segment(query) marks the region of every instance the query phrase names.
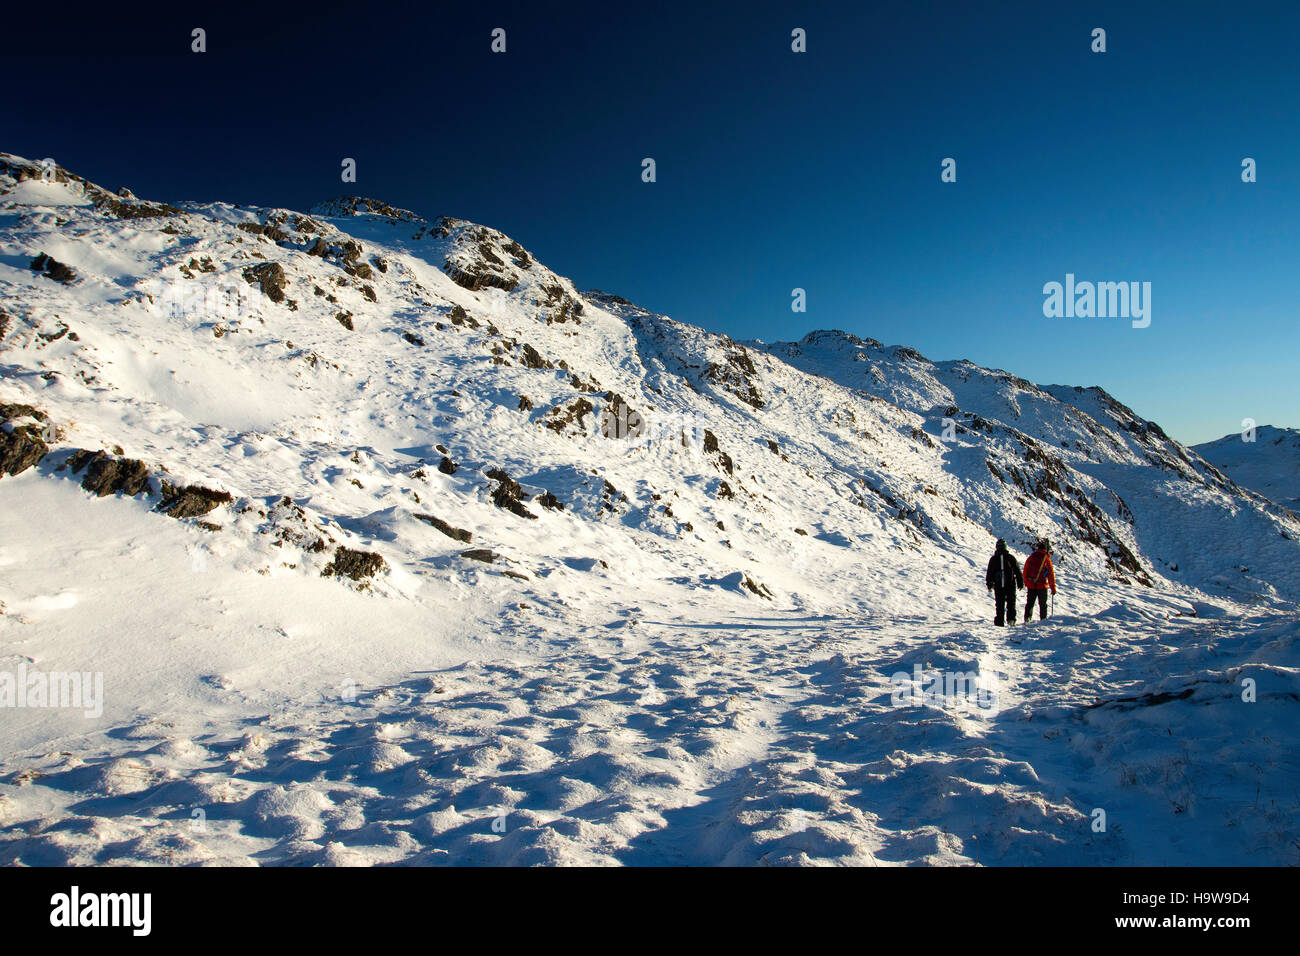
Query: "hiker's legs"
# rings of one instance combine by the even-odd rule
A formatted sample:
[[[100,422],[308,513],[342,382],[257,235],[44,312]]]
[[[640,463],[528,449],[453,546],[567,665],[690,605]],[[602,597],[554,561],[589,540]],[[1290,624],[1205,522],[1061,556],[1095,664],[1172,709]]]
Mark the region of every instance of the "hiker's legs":
[[[1015,624],[1016,620],[1015,595],[1015,589],[996,588],[995,592],[996,612],[995,625],[1003,626],[1004,621],[1009,624]]]
[[[1042,620],[1046,618],[1047,614],[1047,588],[1040,589],[1028,589],[1024,615],[1025,622],[1030,622],[1033,605],[1036,599],[1039,606],[1039,619]]]

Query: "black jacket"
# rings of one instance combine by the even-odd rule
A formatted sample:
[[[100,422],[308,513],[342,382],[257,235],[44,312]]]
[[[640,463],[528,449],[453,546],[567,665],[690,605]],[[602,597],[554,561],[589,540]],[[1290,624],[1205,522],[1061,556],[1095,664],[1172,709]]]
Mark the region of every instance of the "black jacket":
[[[1014,556],[1009,551],[997,551],[990,560],[986,574],[986,587],[1004,590],[1011,588],[1020,589],[1024,587],[1024,583],[1020,565]]]

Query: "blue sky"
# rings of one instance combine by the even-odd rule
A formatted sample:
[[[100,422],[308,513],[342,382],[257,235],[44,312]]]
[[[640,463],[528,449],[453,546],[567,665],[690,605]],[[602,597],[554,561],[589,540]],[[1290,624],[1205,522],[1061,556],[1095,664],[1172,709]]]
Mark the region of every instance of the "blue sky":
[[[422,212],[467,218],[505,230],[556,271],[678,318],[741,338],[794,339],[815,328],[837,328],[916,348],[933,359],[966,358],[1041,382],[1102,386],[1187,443],[1239,430],[1242,420],[1300,427],[1300,267],[1300,13],[1293,4],[732,4],[693,5],[436,5],[366,21],[355,11],[265,20],[234,13],[110,13],[69,26],[35,14],[0,40],[0,60],[28,83],[0,121],[0,149],[56,160],[96,181],[156,199],[213,199],[304,208],[325,197],[356,191]],[[1045,319],[1042,286],[1071,272],[1081,280],[1151,282],[1152,326],[1135,331],[1125,319]],[[207,28],[209,53],[189,54],[191,27]],[[356,187],[339,182],[342,157],[358,160]],[[491,29],[507,29],[507,54],[489,53]],[[942,158],[957,159],[957,183],[939,182]],[[792,28],[807,29],[808,53],[790,52]],[[1107,53],[1090,52],[1092,28],[1107,29]],[[1258,183],[1241,183],[1241,160],[1258,161]],[[792,288],[807,290],[807,313],[790,311]],[[657,160],[657,183],[641,182],[642,158]]]

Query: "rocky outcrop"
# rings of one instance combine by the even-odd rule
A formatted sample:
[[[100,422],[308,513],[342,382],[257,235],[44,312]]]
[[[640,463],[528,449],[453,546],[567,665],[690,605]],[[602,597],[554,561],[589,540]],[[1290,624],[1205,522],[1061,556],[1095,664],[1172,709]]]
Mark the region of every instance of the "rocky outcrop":
[[[323,577],[344,577],[365,586],[379,573],[387,568],[387,563],[383,557],[376,553],[352,549],[340,545],[336,550],[330,562],[322,571]]]
[[[17,475],[38,463],[50,451],[46,439],[50,432],[46,414],[30,405],[11,403],[0,403],[0,475]]]
[[[431,514],[423,513],[414,513],[413,517],[430,525],[445,535],[463,543],[470,543],[473,535],[470,531],[454,527],[443,520]]]
[[[288,279],[282,266],[277,263],[261,263],[244,269],[242,275],[249,284],[258,286],[263,294],[274,303],[282,303],[285,299],[284,290],[288,283]]]
[[[501,468],[493,468],[485,472],[487,477],[497,482],[497,486],[490,496],[495,506],[521,517],[535,520],[537,515],[528,510],[523,503],[524,496],[522,487]]]
[[[56,260],[44,253],[40,253],[30,264],[31,270],[44,275],[53,280],[65,284],[73,284],[78,277],[75,271],[69,266]]]

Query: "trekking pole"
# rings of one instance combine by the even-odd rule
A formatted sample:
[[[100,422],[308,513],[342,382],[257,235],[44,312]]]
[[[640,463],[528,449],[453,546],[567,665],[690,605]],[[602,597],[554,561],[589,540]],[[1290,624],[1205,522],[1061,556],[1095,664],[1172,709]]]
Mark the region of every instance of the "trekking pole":
[[[1049,616],[1054,617],[1054,604],[1055,592],[1052,592],[1050,596],[1051,608]]]

